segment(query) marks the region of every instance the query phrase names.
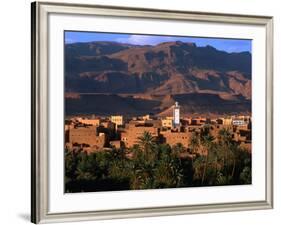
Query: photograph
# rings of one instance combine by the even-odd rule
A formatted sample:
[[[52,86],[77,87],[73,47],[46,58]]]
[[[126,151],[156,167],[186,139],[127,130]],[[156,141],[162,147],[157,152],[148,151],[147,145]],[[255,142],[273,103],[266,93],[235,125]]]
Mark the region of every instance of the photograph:
[[[88,31],[64,30],[64,150],[64,193],[135,190],[171,188],[180,188],[231,185],[252,185],[252,40],[223,38],[142,34],[115,33]]]
[[[241,211],[273,208],[273,100],[273,17],[265,14],[254,15],[223,13],[212,11],[189,11],[181,10],[85,4],[34,2],[31,8],[31,142],[31,222],[37,223],[116,219]]]

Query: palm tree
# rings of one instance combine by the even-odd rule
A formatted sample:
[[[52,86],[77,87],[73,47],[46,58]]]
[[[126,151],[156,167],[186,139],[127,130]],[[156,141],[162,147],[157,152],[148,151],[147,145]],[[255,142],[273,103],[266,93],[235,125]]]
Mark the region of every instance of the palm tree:
[[[222,149],[224,153],[223,162],[224,165],[229,163],[228,162],[229,148],[232,142],[232,135],[229,130],[230,129],[226,129],[224,128],[220,130],[218,135],[218,139],[220,146],[222,146],[223,149]]]
[[[231,178],[235,177],[234,176],[235,171],[236,167],[236,162],[239,155],[240,150],[241,151],[237,143],[233,143],[229,146],[229,150],[231,157],[231,158],[233,162],[231,173]]]
[[[133,154],[132,166],[131,179],[131,187],[134,189],[142,189],[153,188],[153,172],[155,164],[155,159],[156,155],[155,153],[156,145],[154,137],[148,132],[146,131],[141,135],[143,136],[138,137],[138,144],[136,145],[132,148]]]
[[[219,132],[218,138],[220,146],[222,146],[223,154],[224,155],[223,160],[223,166],[225,167],[226,171],[226,176],[229,176],[229,180],[231,180],[233,178],[235,170],[236,164],[236,157],[238,149],[238,145],[237,144],[232,138],[232,134],[229,129],[222,128]],[[230,161],[232,161],[232,167],[230,170]]]
[[[206,153],[204,166],[203,173],[202,177],[201,184],[203,184],[205,179],[206,171],[209,159],[209,151],[211,151],[213,143],[214,137],[209,133],[205,133],[203,137],[202,135],[202,145],[205,147]]]
[[[112,160],[118,160],[122,162],[126,159],[126,154],[125,149],[121,147],[122,148],[117,149],[114,147],[113,146],[111,153],[110,151],[110,156]]]
[[[145,150],[151,146],[155,144],[155,142],[154,138],[151,134],[150,132],[146,131],[144,131],[142,135],[143,136],[138,137],[139,143],[140,145],[144,147]]]
[[[143,150],[145,159],[148,160],[153,160],[155,156],[155,151],[154,153],[155,147],[155,140],[153,136],[152,136],[150,132],[146,131],[144,131],[143,135],[139,137],[138,138],[138,143],[141,149]]]
[[[131,170],[130,174],[131,186],[132,189],[143,189],[154,188],[154,165],[146,161],[136,161],[134,160],[130,166],[129,170],[130,169]]]
[[[180,156],[180,152],[181,154],[184,150],[184,147],[182,143],[177,143],[177,144],[173,146],[172,151],[172,152],[175,157],[179,157]]]
[[[201,155],[197,157],[193,163],[193,165],[192,166],[194,171],[193,182],[196,181],[196,184],[199,184],[199,180],[202,184],[203,171],[204,169],[205,157],[202,155]]]
[[[183,173],[181,161],[179,154],[183,150],[183,146],[181,144],[177,144],[172,148],[168,145],[159,145],[158,148],[159,153],[159,157],[156,162],[154,168],[154,179],[155,187],[158,188],[165,188],[178,187],[182,184],[183,180]]]
[[[200,146],[199,136],[198,133],[194,132],[193,131],[191,138],[189,146],[191,150],[192,158],[192,165],[193,163],[193,155],[195,152],[196,154]]]

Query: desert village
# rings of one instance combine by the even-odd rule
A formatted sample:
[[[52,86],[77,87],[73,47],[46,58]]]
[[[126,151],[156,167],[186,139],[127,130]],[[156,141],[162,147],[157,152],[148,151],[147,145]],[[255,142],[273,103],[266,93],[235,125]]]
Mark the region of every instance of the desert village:
[[[83,117],[75,116],[65,120],[65,147],[69,149],[81,149],[89,153],[91,152],[123,148],[127,149],[138,143],[139,137],[143,135],[144,132],[149,132],[154,138],[157,143],[165,143],[170,145],[171,147],[179,143],[188,151],[192,135],[195,131],[198,135],[204,127],[208,126],[211,134],[216,139],[220,130],[224,128],[229,130],[232,134],[232,139],[249,152],[251,151],[251,117],[247,116],[235,115],[216,118],[196,117],[182,117],[180,111],[180,105],[176,102],[174,106],[171,107],[172,111],[171,116],[160,118],[148,115],[128,118],[126,115],[94,116]]]

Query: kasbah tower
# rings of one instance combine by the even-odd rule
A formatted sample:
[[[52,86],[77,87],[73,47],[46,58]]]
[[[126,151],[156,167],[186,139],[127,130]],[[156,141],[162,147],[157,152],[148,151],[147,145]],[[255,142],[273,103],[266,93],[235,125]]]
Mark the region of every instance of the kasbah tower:
[[[177,129],[180,129],[180,107],[178,103],[179,102],[175,102],[175,105],[173,107],[173,127]]]

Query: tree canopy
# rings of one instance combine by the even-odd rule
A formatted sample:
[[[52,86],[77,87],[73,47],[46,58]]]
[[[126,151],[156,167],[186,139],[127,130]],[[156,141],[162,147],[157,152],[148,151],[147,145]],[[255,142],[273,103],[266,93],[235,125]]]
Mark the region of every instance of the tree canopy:
[[[202,186],[251,184],[251,154],[239,146],[236,142],[232,140],[231,131],[224,129],[220,130],[217,137],[212,136],[207,126],[200,133],[193,133],[190,141],[189,148],[185,149],[181,143],[171,146],[167,144],[158,144],[149,132],[145,132],[138,139],[138,143],[131,148],[126,149],[122,147],[119,149],[114,148],[107,150],[97,152],[87,153],[82,150],[65,149],[65,192],[72,192],[109,191],[120,190],[145,189],[170,188],[191,187]]]

